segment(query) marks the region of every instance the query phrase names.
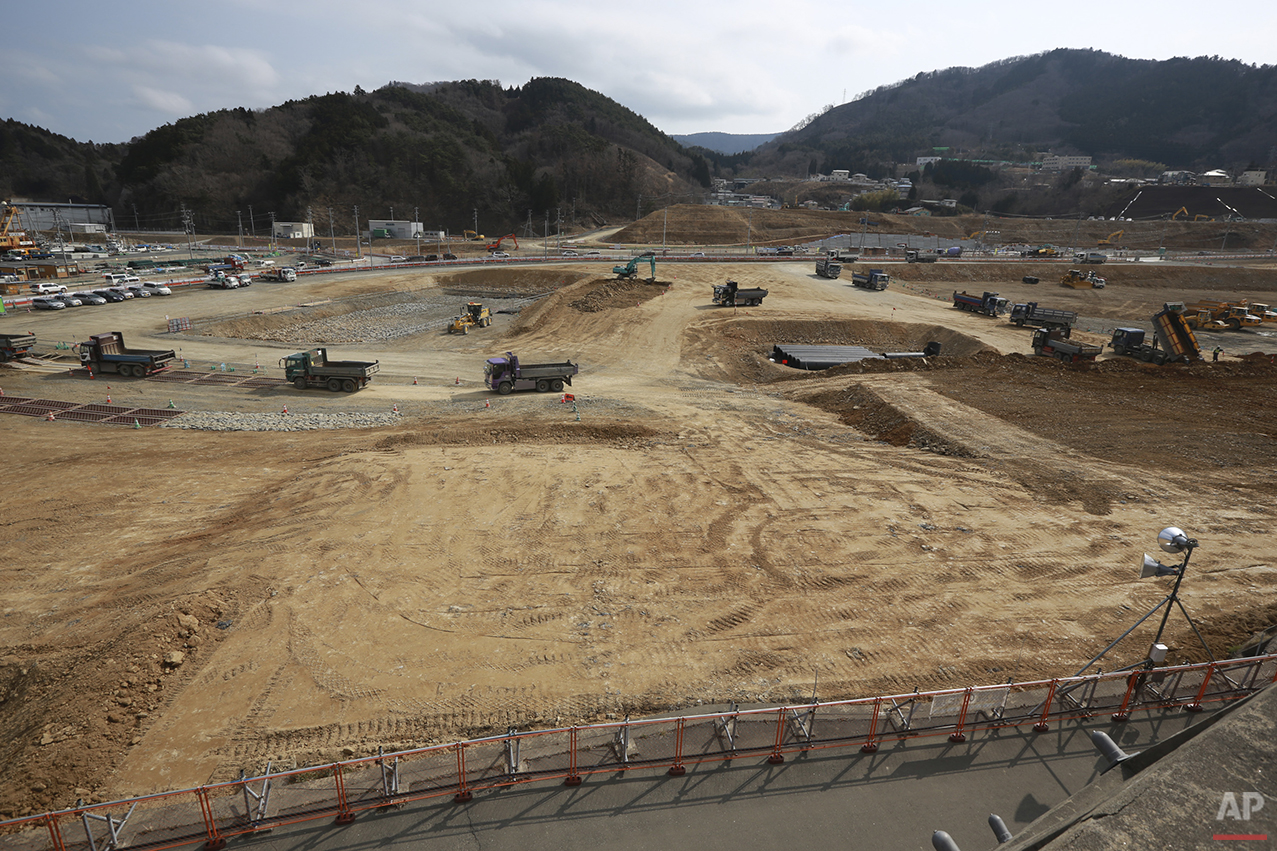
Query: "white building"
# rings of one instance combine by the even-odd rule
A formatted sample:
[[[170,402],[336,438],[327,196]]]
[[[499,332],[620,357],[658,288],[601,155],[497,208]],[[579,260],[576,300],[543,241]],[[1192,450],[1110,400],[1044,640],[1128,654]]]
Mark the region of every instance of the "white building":
[[[373,220],[369,219],[369,231],[385,231],[389,236],[385,238],[400,239],[437,238],[437,232],[425,233],[423,225],[419,222],[399,220]]]
[[[1089,156],[1065,156],[1051,155],[1043,158],[1042,164],[1044,170],[1060,171],[1075,168],[1079,168],[1090,169],[1093,159]]]
[[[1263,170],[1252,170],[1243,172],[1238,179],[1237,184],[1245,186],[1257,186],[1264,185],[1267,181],[1267,172]]]
[[[938,156],[931,156],[927,157],[916,157],[916,166],[919,170],[927,166],[925,165],[939,162],[942,158]]]
[[[314,237],[313,224],[306,222],[294,222],[274,221],[273,226],[273,237],[277,239],[308,239]]]

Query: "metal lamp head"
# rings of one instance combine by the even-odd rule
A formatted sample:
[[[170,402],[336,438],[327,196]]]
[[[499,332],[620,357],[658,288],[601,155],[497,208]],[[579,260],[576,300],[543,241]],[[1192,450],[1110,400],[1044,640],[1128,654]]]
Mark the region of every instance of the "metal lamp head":
[[[1158,533],[1158,544],[1164,552],[1175,554],[1181,553],[1190,546],[1190,541],[1181,529],[1177,527],[1166,527]]]
[[[1157,577],[1171,575],[1178,575],[1180,568],[1177,566],[1168,566],[1161,563],[1146,553],[1144,553],[1142,567],[1140,578]]]

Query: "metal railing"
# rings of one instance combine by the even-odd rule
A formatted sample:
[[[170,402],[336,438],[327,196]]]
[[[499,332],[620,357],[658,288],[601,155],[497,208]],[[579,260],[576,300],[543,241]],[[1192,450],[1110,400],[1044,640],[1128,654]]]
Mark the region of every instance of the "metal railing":
[[[0,822],[5,848],[105,851],[170,848],[200,843],[213,850],[225,845],[227,838],[319,818],[346,825],[360,812],[446,796],[465,803],[478,791],[527,783],[557,781],[575,787],[588,775],[640,769],[665,769],[667,775],[682,776],[690,765],[746,759],[783,763],[789,753],[851,747],[873,754],[884,743],[910,738],[944,736],[956,743],[984,730],[1028,726],[1041,733],[1061,722],[1107,714],[1118,723],[1137,713],[1180,708],[1188,712],[1246,696],[1277,681],[1277,653],[1267,656],[1165,668],[827,702],[818,702],[656,719],[630,720],[529,732],[510,730],[500,735],[283,771],[272,771],[223,783],[74,808]]]

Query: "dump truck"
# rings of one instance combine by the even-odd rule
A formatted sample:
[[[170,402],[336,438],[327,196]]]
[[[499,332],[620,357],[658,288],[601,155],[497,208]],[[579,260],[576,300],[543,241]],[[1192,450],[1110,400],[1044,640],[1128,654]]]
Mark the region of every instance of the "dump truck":
[[[1154,338],[1149,343],[1143,328],[1115,328],[1110,343],[1113,353],[1160,365],[1178,362],[1188,363],[1201,358],[1201,351],[1195,336],[1186,319],[1183,303],[1166,303],[1161,311],[1153,315]]]
[[[890,283],[890,276],[880,269],[870,269],[868,273],[853,273],[852,278],[852,285],[864,289],[876,291],[882,291],[887,289]]]
[[[292,267],[286,266],[269,269],[260,275],[261,280],[267,281],[284,282],[292,282],[297,280],[297,271]]]
[[[370,383],[374,374],[379,371],[379,361],[368,362],[354,361],[329,361],[326,349],[322,347],[293,354],[281,359],[278,364],[284,370],[286,380],[298,389],[325,387],[330,391],[354,392]]]
[[[0,361],[6,361],[27,356],[38,340],[33,333],[0,333]]]
[[[468,334],[470,327],[488,327],[492,321],[490,309],[478,302],[469,302],[463,309],[462,313],[455,317],[449,327],[449,333],[455,333]]]
[[[1190,327],[1208,330],[1238,330],[1262,326],[1264,320],[1250,313],[1247,304],[1215,301],[1200,301],[1185,305]]]
[[[714,285],[712,301],[715,305],[736,307],[743,306],[758,306],[770,291],[763,288],[741,288],[737,282],[730,280],[724,284]]]
[[[909,263],[937,263],[938,255],[910,249],[906,251],[906,261]]]
[[[815,271],[819,277],[830,279],[835,279],[839,278],[842,268],[841,262],[835,256],[826,256],[816,260]]]
[[[956,291],[953,294],[953,303],[955,307],[967,311],[995,317],[1006,313],[1009,301],[995,292],[985,292],[979,297],[969,294],[964,291],[960,293]]]
[[[1101,346],[1076,342],[1064,336],[1060,330],[1040,328],[1035,330],[1032,342],[1033,349],[1037,355],[1052,357],[1065,362],[1073,362],[1094,361],[1102,352]]]
[[[1265,323],[1277,323],[1277,312],[1272,311],[1269,305],[1255,302],[1248,301],[1246,303],[1248,311],[1251,315],[1259,317]]]
[[[174,350],[141,350],[129,349],[125,344],[122,332],[110,332],[91,336],[89,340],[78,344],[81,365],[97,373],[114,373],[138,378],[166,370],[176,358]]]
[[[1010,322],[1021,327],[1027,324],[1037,327],[1043,327],[1063,330],[1065,338],[1071,336],[1071,330],[1078,318],[1078,313],[1067,310],[1043,307],[1036,302],[1014,304],[1010,313]]]
[[[504,357],[488,358],[484,366],[485,385],[501,395],[507,395],[516,390],[535,390],[539,392],[561,392],[565,384],[571,386],[573,376],[579,373],[579,366],[568,361],[558,363],[522,364],[513,352],[507,352]]]
[[[1092,270],[1084,271],[1073,269],[1067,272],[1061,279],[1061,285],[1076,288],[1091,288],[1102,289],[1106,287],[1106,279],[1098,275]]]

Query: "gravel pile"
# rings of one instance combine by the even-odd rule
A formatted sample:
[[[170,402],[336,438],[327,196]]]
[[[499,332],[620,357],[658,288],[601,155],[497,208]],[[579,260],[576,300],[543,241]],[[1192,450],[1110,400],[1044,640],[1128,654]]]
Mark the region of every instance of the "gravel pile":
[[[368,308],[342,315],[299,322],[282,328],[260,330],[253,333],[251,338],[306,346],[314,341],[330,343],[357,343],[380,342],[420,333],[444,330],[461,310],[463,304],[459,299],[434,299]],[[516,309],[525,303],[527,299],[482,299],[494,315],[504,309]]]
[[[382,427],[396,424],[401,421],[401,415],[394,413],[371,413],[341,412],[312,414],[286,413],[192,412],[187,412],[161,424],[161,427],[211,431],[268,431],[287,432],[326,429],[342,429]]]

